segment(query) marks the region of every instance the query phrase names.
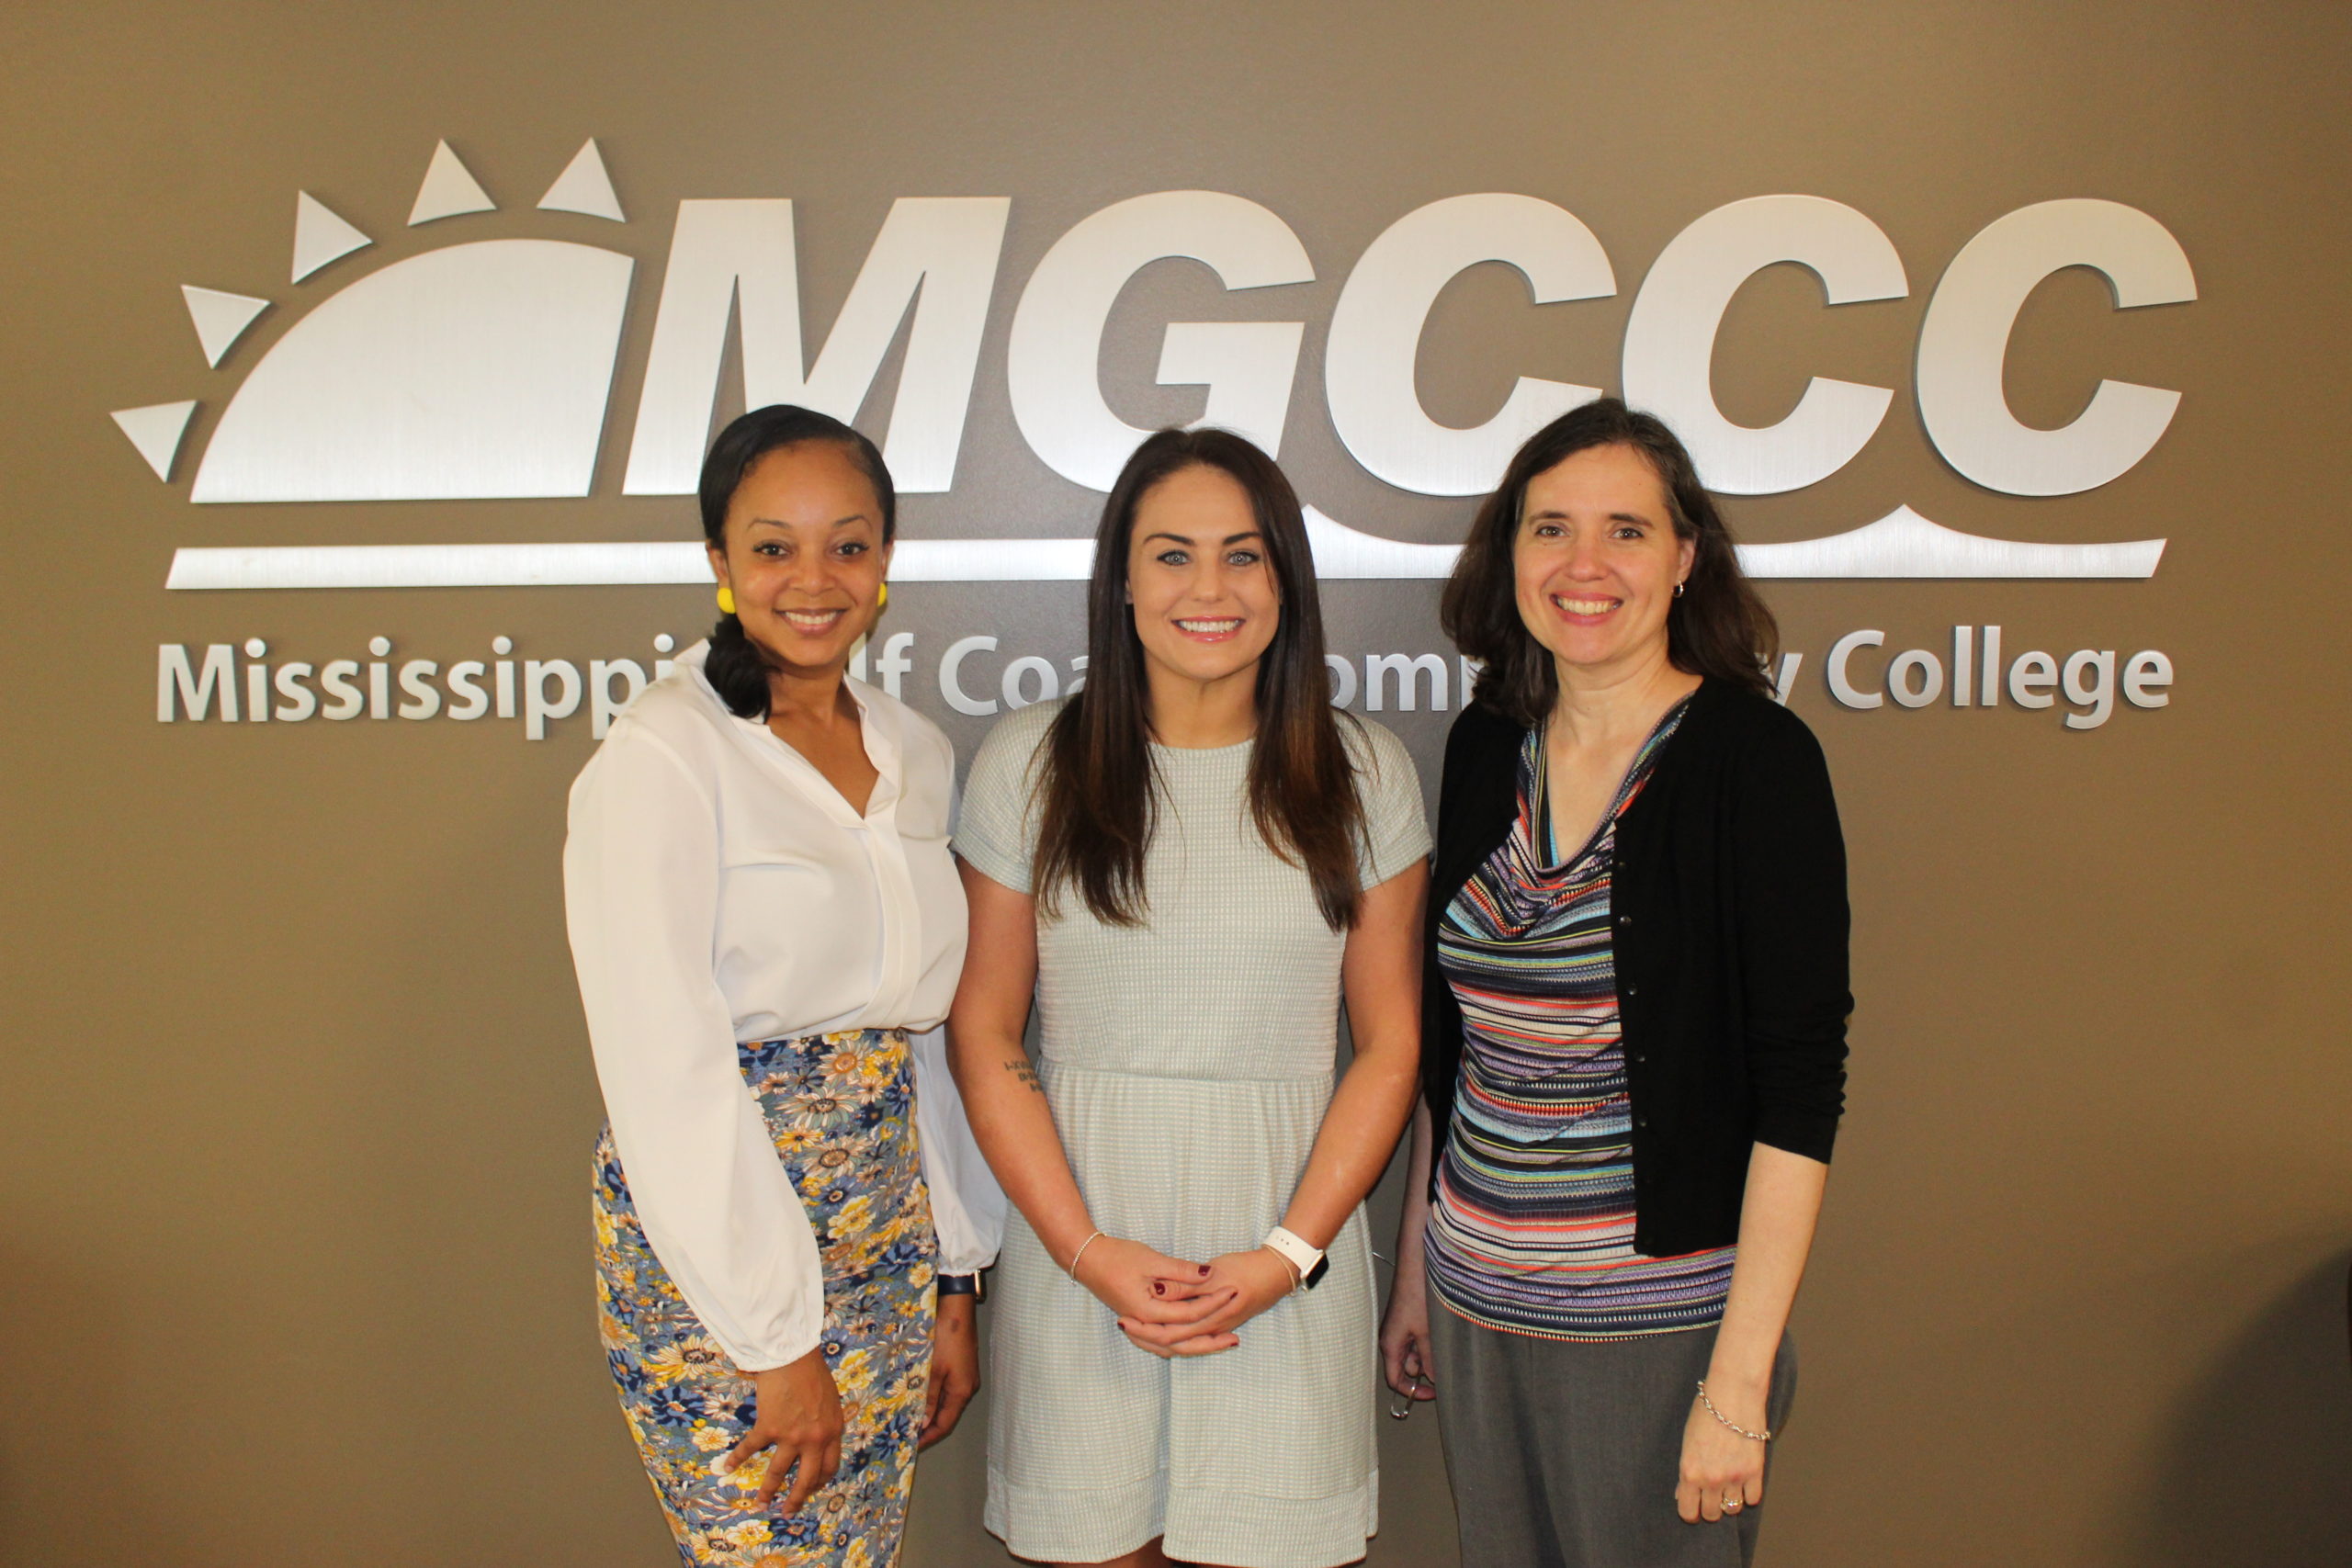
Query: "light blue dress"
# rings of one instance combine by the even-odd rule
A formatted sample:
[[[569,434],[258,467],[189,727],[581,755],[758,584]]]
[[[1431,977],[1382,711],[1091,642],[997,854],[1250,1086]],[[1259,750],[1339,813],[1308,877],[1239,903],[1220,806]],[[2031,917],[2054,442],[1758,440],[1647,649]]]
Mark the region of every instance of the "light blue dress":
[[[1249,817],[1247,744],[1214,750],[1152,749],[1162,803],[1147,863],[1148,924],[1125,929],[1096,921],[1074,896],[1038,927],[1041,1074],[1061,1138],[1095,1225],[1192,1261],[1256,1247],[1283,1218],[1333,1091],[1344,936],[1323,922],[1307,875],[1266,847]],[[1364,1218],[1359,1211],[1335,1239],[1323,1282],[1242,1325],[1238,1348],[1205,1358],[1163,1360],[1128,1343],[1107,1309],[1063,1273],[1019,1216],[1011,1217],[992,1300],[988,1528],[1024,1559],[1085,1563],[1119,1556],[1160,1535],[1171,1558],[1253,1568],[1325,1568],[1360,1559],[1376,1525],[1374,1290]],[[1029,892],[1037,817],[1031,786],[1036,750],[1059,705],[1044,703],[1006,718],[981,749],[967,785],[955,850],[1002,886]],[[1373,888],[1427,855],[1430,844],[1419,780],[1405,747],[1385,728],[1344,719],[1368,820],[1359,874]]]

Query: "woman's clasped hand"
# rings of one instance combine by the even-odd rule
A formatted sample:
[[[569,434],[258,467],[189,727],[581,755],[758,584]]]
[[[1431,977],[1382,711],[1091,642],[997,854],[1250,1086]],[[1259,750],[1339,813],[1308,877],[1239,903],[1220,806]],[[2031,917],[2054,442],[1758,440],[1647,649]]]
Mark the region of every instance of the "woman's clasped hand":
[[[1105,1236],[1095,1241],[1081,1260],[1077,1278],[1116,1315],[1119,1329],[1138,1348],[1163,1358],[1205,1356],[1232,1348],[1240,1343],[1237,1329],[1293,1292],[1298,1282],[1288,1263],[1264,1247],[1224,1255],[1203,1264],[1167,1257],[1144,1244]]]

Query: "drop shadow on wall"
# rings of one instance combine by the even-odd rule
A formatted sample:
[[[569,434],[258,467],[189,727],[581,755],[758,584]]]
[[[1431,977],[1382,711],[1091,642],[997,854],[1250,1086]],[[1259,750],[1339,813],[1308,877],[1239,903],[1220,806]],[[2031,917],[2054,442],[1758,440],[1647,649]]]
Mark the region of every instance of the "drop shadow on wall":
[[[2278,1568],[2343,1563],[2346,1476],[2352,1473],[2352,1353],[2347,1345],[2347,1255],[2340,1250],[2273,1302],[2191,1386],[2177,1410],[2145,1496],[2134,1511],[2134,1540],[2121,1560],[2155,1568],[2208,1568],[2235,1563]]]

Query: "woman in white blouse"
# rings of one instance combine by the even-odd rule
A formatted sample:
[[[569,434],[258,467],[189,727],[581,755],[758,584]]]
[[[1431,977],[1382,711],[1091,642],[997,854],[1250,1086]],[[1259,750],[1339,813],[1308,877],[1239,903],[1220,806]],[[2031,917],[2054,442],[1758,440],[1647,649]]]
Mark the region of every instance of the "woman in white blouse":
[[[616,723],[571,790],[565,874],[569,931],[609,1124],[597,1151],[594,1209],[603,1335],[623,1408],[687,1564],[884,1563],[895,1558],[916,1450],[950,1431],[978,1384],[972,1292],[1001,1234],[1002,1201],[971,1142],[937,1036],[964,958],[967,908],[948,851],[954,755],[940,730],[900,703],[847,676],[849,653],[881,613],[895,521],[895,490],[873,444],[831,417],[780,404],[744,414],[717,438],[701,475],[700,505],[722,620]]]

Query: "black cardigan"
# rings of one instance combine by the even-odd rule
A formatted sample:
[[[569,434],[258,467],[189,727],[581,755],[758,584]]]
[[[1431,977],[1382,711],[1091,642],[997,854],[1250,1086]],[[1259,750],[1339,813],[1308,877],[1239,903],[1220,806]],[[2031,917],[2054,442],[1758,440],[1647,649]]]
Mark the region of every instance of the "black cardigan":
[[[1638,1252],[1661,1258],[1735,1242],[1750,1147],[1758,1141],[1826,1163],[1842,1111],[1849,992],[1846,867],[1841,832],[1824,754],[1804,721],[1766,697],[1709,679],[1657,758],[1651,779],[1619,821],[1611,890],[1615,965],[1631,1113]],[[1462,1013],[1436,960],[1441,913],[1513,828],[1518,758],[1527,730],[1489,708],[1472,705],[1454,723],[1447,742],[1424,953],[1423,1089],[1432,1113],[1436,1149],[1445,1148],[1462,1054]]]

